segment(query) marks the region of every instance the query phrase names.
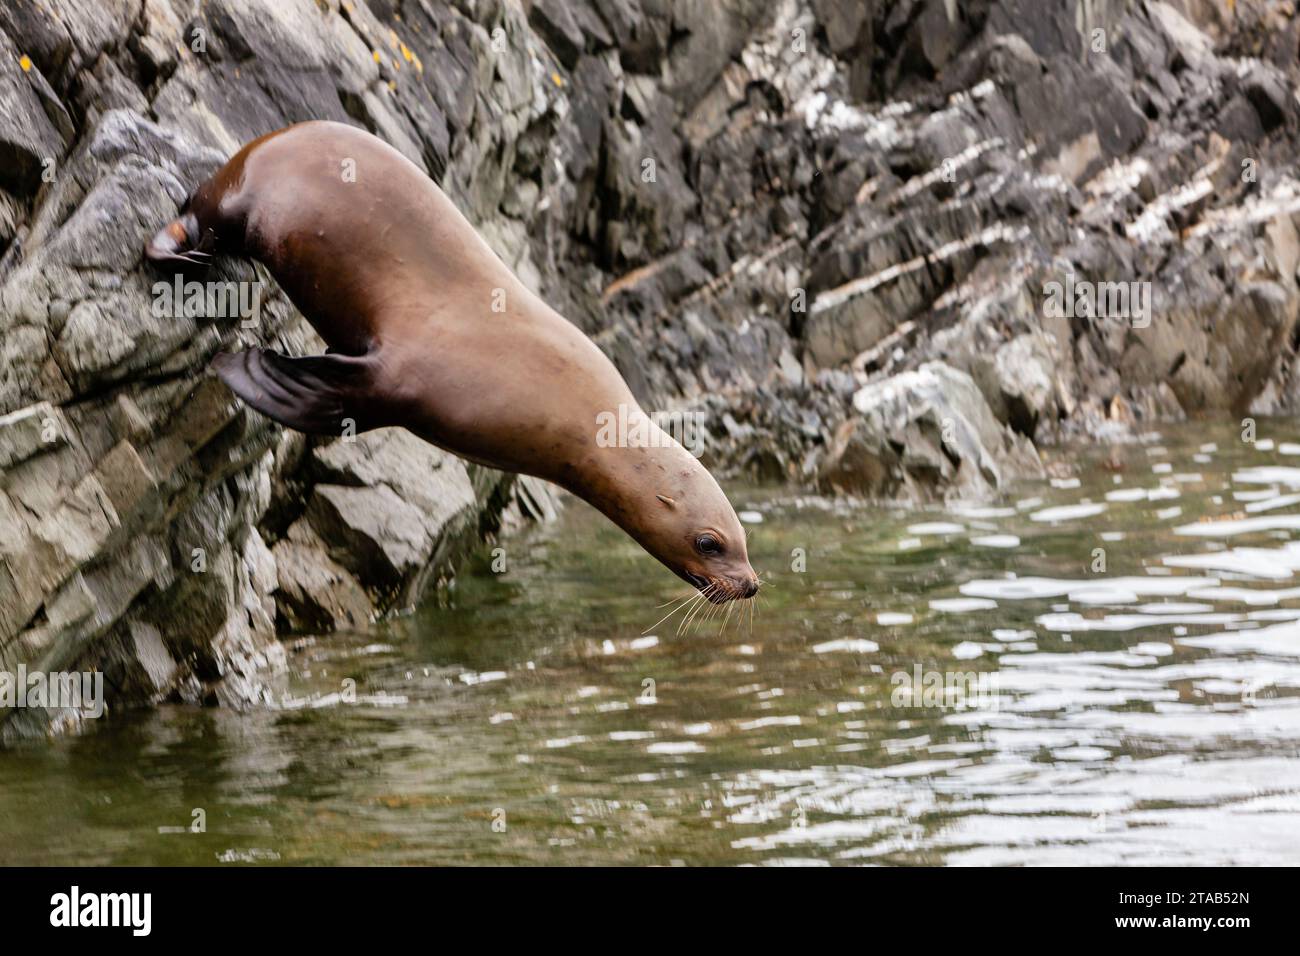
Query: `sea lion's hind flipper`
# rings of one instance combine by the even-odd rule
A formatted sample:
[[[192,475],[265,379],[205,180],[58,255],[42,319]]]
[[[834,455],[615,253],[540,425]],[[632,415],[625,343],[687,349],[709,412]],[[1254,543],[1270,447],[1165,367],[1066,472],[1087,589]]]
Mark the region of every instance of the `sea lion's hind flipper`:
[[[208,266],[218,250],[217,234],[211,226],[203,226],[196,215],[188,210],[189,199],[185,211],[168,223],[150,238],[144,248],[144,257],[154,263],[182,268],[184,264],[202,267]]]
[[[294,358],[267,349],[251,349],[236,353],[219,353],[212,361],[212,366],[222,380],[248,405],[285,426],[310,434],[337,436],[365,431],[381,426],[370,413],[371,361],[365,357],[334,354]]]

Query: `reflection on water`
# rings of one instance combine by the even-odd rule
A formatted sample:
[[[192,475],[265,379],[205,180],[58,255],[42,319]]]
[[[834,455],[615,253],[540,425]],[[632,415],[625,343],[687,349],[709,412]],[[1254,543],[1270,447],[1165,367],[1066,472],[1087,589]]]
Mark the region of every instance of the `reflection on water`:
[[[606,863],[1237,864],[1300,863],[1300,448],[1300,430],[1278,422],[1261,430],[1276,440],[1246,445],[1230,430],[1167,429],[1157,443],[1070,453],[1078,471],[988,505],[917,514],[768,492],[734,492],[751,532],[751,556],[770,582],[755,617],[714,615],[677,634],[679,616],[643,635],[682,586],[585,506],[573,506],[559,526],[507,543],[508,573],[491,574],[486,552],[449,601],[366,632],[295,644],[283,708],[242,713],[176,708],[112,719],[90,735],[0,753],[0,863]],[[196,809],[206,816],[206,833],[188,833]]]

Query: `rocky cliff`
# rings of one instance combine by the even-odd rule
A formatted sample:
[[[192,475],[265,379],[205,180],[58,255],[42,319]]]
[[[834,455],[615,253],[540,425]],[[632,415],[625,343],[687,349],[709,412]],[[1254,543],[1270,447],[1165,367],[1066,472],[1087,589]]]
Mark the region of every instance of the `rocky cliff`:
[[[272,283],[254,324],[159,315],[140,246],[188,193],[244,141],[297,120],[329,118],[369,128],[428,170],[519,275],[598,341],[649,407],[703,411],[715,468],[869,495],[916,499],[988,491],[1039,468],[1035,445],[1072,432],[1118,432],[1147,417],[1286,411],[1297,405],[1297,27],[1291,2],[1008,0],[7,0],[0,7],[0,669],[102,669],[113,705],[173,699],[236,704],[268,698],[267,680],[284,658],[276,634],[354,625],[411,601],[500,525],[551,510],[546,488],[467,466],[396,430],[331,442],[307,441],[244,409],[205,369],[215,350],[257,342],[300,354],[322,346]],[[1046,308],[1051,285],[1124,284],[1125,309]],[[4,723],[5,735],[76,723],[72,712],[24,711]],[[216,278],[257,279],[252,263],[221,260]]]

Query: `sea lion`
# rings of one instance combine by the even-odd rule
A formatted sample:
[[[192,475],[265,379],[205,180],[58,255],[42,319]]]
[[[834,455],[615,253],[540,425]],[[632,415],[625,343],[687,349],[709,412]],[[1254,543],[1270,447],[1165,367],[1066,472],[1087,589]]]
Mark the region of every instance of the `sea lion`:
[[[552,481],[594,505],[666,566],[716,603],[754,596],[760,584],[748,560],[745,533],[726,495],[699,461],[644,413],[616,368],[591,340],[521,283],[425,172],[379,138],[346,124],[307,121],[255,139],[191,194],[178,215],[147,242],[144,255],[154,262],[204,263],[218,253],[249,256],[263,263],[330,348],[325,355],[293,358],[263,348],[215,355],[211,365],[244,402],[276,421],[305,433],[337,435],[396,425],[471,461]],[[631,442],[598,442],[598,423],[613,414],[630,423]]]

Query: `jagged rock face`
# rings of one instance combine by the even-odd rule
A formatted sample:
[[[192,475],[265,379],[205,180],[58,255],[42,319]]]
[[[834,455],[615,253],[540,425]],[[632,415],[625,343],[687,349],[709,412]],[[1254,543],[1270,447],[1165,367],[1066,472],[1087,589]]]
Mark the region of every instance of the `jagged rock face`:
[[[935,357],[974,374],[998,418],[1037,438],[1105,429],[1111,418],[1278,412],[1295,409],[1296,226],[1300,187],[1295,180],[1297,29],[1288,4],[1241,2],[1226,23],[1214,5],[1142,3],[1078,4],[961,4],[952,25],[957,47],[908,65],[891,46],[873,73],[877,102],[865,107],[849,98],[822,108],[822,142],[834,142],[843,159],[831,167],[827,237],[790,250],[792,284],[809,290],[809,311],[792,316],[809,370],[848,362],[865,382],[899,373]],[[1054,314],[1047,307],[1047,286],[1068,280],[1086,284],[1146,285],[1151,298],[1147,315]],[[860,38],[921,24],[942,4],[902,3],[875,20],[869,4]],[[845,126],[861,132],[848,143],[861,154],[860,137],[874,141],[881,156],[860,159],[843,147]],[[821,453],[816,442],[805,450],[805,467]],[[1003,351],[1018,340],[1024,355]]]
[[[686,193],[671,175],[649,189],[626,169],[598,181],[615,221],[548,233],[547,256],[572,256],[580,265],[543,284],[594,330],[640,394],[694,402],[711,414],[711,461],[768,476],[815,481],[839,422],[854,415],[842,372],[858,386],[939,360],[973,375],[999,421],[1038,440],[1108,430],[1114,419],[1276,412],[1296,407],[1296,243],[1297,29],[1286,3],[1240,2],[1228,18],[1211,3],[1043,3],[1038,1],[775,2],[710,88],[678,106],[675,126],[641,77],[623,73],[623,115],[600,126],[608,157],[623,164],[627,141],[651,156],[683,155]],[[1144,298],[1142,314],[1050,310],[1047,289],[1063,283]],[[560,185],[570,215],[580,215],[589,194]],[[580,292],[602,282],[599,313]]]
[[[464,547],[524,514],[549,514],[548,492],[531,482],[517,500],[510,483],[399,435],[320,445],[286,433],[242,407],[204,370],[216,349],[266,343],[299,355],[322,345],[265,274],[246,261],[219,261],[211,278],[266,285],[253,325],[156,307],[158,276],[141,267],[140,246],[191,189],[248,139],[299,120],[332,119],[369,128],[430,172],[519,276],[597,340],[650,409],[693,404],[707,415],[709,465],[774,479],[914,498],[988,492],[1038,465],[1025,441],[1104,426],[1109,418],[1295,409],[1300,391],[1296,346],[1299,187],[1294,179],[1298,27],[1283,0],[1238,0],[1230,17],[1211,0],[973,0],[403,0],[64,0],[0,5],[0,666],[104,668],[115,700],[259,700],[280,653],[275,632],[355,626],[450,573]],[[1149,322],[1045,307],[1046,286],[1077,282],[1150,282]],[[945,441],[941,424],[959,414],[969,426]]]

